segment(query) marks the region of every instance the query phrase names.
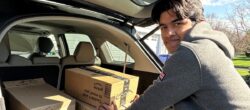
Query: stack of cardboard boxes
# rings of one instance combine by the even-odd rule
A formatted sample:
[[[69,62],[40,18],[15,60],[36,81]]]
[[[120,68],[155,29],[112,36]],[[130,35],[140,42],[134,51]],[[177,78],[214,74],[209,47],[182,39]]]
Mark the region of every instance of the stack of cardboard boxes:
[[[88,66],[90,67],[82,68],[77,68],[67,69],[65,75],[65,92],[69,94],[79,100],[77,104],[78,108],[81,108],[78,110],[86,110],[85,106],[87,105],[85,104],[92,106],[92,108],[97,108],[102,104],[104,103],[109,104],[113,101],[115,101],[118,107],[120,108],[128,106],[130,103],[134,98],[137,92],[138,81],[139,79],[138,77],[122,73],[108,69],[103,68],[98,66]]]
[[[7,108],[10,110],[76,110],[93,110],[98,109],[99,106],[104,103],[109,104],[113,101],[115,101],[120,110],[121,109],[129,105],[134,98],[137,92],[138,81],[139,79],[138,77],[122,73],[108,69],[103,68],[98,66],[91,66],[83,68],[76,68],[66,69],[65,78],[65,89],[66,95],[64,92],[60,91],[48,84],[42,79],[35,79],[12,81],[7,81],[3,83],[5,87],[7,103]],[[4,98],[0,97],[0,108],[2,102],[4,106],[3,99]]]

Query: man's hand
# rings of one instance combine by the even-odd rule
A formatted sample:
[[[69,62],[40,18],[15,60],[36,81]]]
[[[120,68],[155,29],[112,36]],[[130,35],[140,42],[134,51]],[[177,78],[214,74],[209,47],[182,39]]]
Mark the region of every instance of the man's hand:
[[[104,104],[97,109],[99,110],[118,110],[117,106],[113,100],[110,105]]]
[[[132,101],[129,103],[132,103],[139,99],[140,95],[136,94],[136,95]]]
[[[110,105],[106,104],[104,104],[98,107],[98,110],[118,110],[117,106],[113,100]],[[140,96],[137,94],[136,95],[132,101],[129,103],[132,103],[139,99]]]

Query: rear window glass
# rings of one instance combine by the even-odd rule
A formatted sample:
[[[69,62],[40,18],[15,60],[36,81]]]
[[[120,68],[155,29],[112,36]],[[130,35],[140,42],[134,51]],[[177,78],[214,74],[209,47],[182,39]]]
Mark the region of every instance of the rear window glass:
[[[13,54],[18,55],[27,58],[29,58],[30,55],[34,53],[39,53],[38,41],[37,41],[40,36],[41,38],[41,35],[29,33],[27,32],[10,31],[9,33],[8,31],[9,44],[12,56]],[[53,44],[53,47],[50,52],[46,53],[46,57],[60,57],[59,54],[56,40],[55,39],[54,34],[53,36],[52,34],[47,37],[50,38]]]
[[[70,55],[73,55],[76,47],[78,44],[78,43],[83,41],[86,42],[91,42],[90,38],[89,37],[89,36],[82,34],[74,34],[68,33],[70,34],[65,34],[65,36],[68,46]]]
[[[9,31],[11,32],[8,32],[9,40],[9,47],[10,45],[11,54],[19,55],[27,58],[32,52],[33,54],[33,52],[36,47],[37,40],[39,35],[28,33],[22,33],[13,31]]]

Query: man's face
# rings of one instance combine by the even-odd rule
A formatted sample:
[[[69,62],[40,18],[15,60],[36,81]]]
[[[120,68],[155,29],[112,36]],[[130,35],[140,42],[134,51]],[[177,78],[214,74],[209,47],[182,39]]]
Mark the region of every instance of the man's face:
[[[169,11],[166,11],[161,14],[159,23],[161,27],[161,31],[162,39],[166,48],[167,48],[168,52],[171,53],[175,52],[180,44],[180,43],[183,39],[188,30],[192,28],[192,24],[191,20],[187,18],[183,19],[177,18],[176,14],[171,10],[167,10]]]

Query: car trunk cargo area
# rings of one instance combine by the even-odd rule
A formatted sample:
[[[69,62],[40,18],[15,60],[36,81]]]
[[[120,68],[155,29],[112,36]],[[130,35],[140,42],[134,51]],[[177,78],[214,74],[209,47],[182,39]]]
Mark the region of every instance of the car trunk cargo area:
[[[1,106],[6,108],[8,110],[31,110],[35,109],[43,110],[48,109],[55,110],[59,108],[63,110],[65,107],[69,110],[89,110],[98,108],[98,106],[104,103],[109,103],[113,100],[119,101],[118,102],[121,110],[125,105],[128,106],[133,99],[137,91],[138,82],[139,78],[137,76],[133,76],[109,69],[98,66],[83,66],[71,68],[67,68],[63,74],[65,74],[65,88],[59,90],[58,81],[60,78],[60,67],[55,65],[35,65],[31,66],[27,66],[5,67],[0,67],[1,83],[1,87],[4,97],[0,98]],[[84,99],[83,97],[87,95]]]

